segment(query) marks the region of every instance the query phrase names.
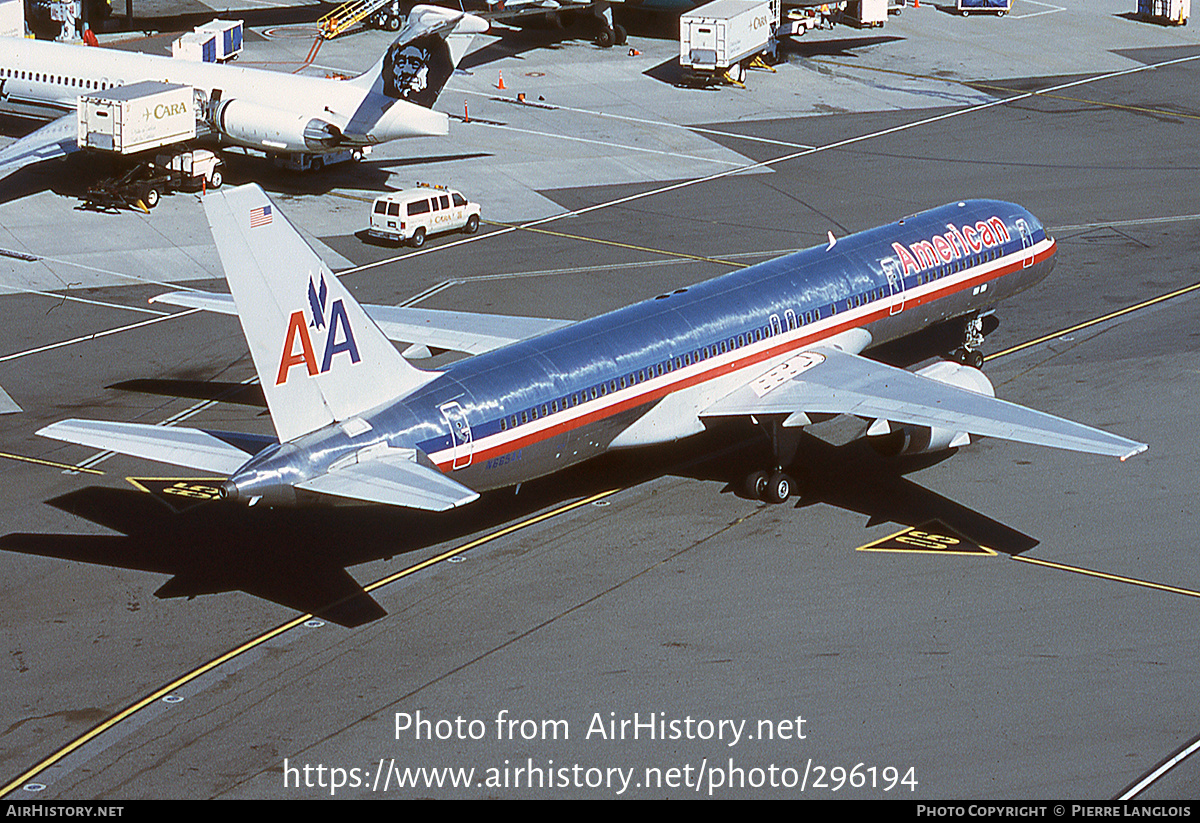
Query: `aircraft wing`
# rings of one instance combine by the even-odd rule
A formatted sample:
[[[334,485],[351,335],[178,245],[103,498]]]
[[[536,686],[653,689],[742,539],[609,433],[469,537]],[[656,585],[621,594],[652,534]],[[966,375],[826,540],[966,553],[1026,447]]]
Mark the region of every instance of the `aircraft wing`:
[[[427,347],[479,354],[569,325],[574,321],[378,305],[364,305],[363,309],[389,339]],[[152,301],[234,315],[236,311],[231,295],[198,291],[171,292],[155,297]]]
[[[77,140],[78,136],[77,115],[72,112],[13,142],[0,151],[0,178],[7,176],[30,164],[65,156],[78,150]]]
[[[113,451],[131,456],[228,475],[232,474],[249,460],[256,451],[275,441],[271,438],[213,432],[195,429],[118,422],[69,419],[42,428],[36,433],[42,436],[89,447]]]
[[[824,414],[847,414],[921,426],[936,427],[973,434],[1072,450],[1126,458],[1146,450],[1147,446],[1100,430],[922,376],[831,347],[814,347],[737,389],[702,412],[701,417],[807,413]]]
[[[478,493],[444,475],[436,469],[416,463],[405,454],[380,457],[342,467],[297,484],[297,489],[361,501],[435,511],[444,511],[471,502],[479,497]]]

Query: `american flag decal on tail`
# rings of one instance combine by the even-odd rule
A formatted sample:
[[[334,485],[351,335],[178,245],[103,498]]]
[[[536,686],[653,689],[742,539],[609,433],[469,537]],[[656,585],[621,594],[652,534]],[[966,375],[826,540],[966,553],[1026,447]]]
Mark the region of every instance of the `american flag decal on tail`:
[[[255,208],[250,211],[250,228],[255,228],[270,224],[272,221],[272,207],[269,205],[259,207]]]

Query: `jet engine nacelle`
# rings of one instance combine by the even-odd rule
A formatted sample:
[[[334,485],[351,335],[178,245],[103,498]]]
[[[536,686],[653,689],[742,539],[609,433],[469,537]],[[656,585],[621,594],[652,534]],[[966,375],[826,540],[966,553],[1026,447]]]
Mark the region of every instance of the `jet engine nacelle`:
[[[880,419],[873,422],[867,432],[868,440],[877,451],[886,456],[923,454],[948,450],[967,445],[970,441],[969,433],[938,427],[929,427],[906,424],[898,425]],[[994,387],[986,375],[978,369],[951,361],[940,361],[917,371],[918,375],[980,394],[995,396]]]
[[[218,103],[212,114],[212,124],[222,135],[238,143],[261,149],[295,152],[311,151],[315,152],[332,150],[340,144],[342,135],[338,127],[320,118],[259,105],[236,99],[231,99]]]

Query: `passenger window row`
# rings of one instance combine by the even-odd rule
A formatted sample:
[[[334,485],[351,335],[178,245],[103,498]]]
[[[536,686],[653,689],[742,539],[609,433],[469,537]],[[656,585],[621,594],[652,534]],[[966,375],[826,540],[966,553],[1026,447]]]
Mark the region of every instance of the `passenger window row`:
[[[88,89],[108,89],[111,84],[93,80],[57,75],[52,75],[36,72],[12,69],[0,69],[0,78],[7,78],[40,82],[53,83],[64,86]]]

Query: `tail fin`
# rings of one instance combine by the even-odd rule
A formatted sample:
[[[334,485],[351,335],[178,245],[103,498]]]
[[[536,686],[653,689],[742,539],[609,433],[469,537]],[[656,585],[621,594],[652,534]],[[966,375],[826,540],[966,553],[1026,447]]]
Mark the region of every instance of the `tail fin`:
[[[415,368],[404,359],[344,287],[255,183],[204,196],[203,204],[278,437],[283,443],[329,424],[346,419],[411,392],[437,376]]]
[[[487,31],[490,23],[477,16],[440,7],[419,5],[410,10],[405,26],[383,56],[371,69],[350,82],[395,100],[406,100],[428,108],[432,106],[457,65],[465,55],[475,35]]]

